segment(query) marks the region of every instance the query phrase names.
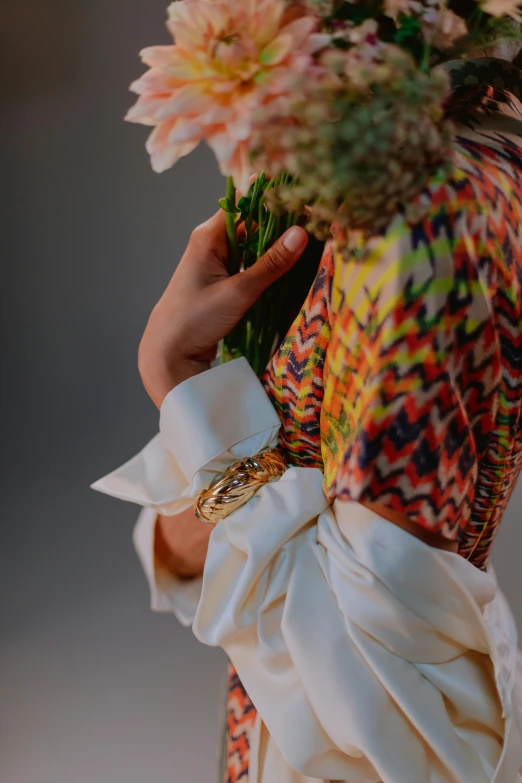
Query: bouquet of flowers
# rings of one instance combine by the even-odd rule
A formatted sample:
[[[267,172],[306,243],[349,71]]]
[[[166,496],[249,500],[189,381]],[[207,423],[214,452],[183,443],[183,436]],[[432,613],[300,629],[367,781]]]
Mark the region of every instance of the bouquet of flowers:
[[[350,252],[353,239],[383,230],[398,210],[406,211],[431,176],[448,164],[453,135],[451,121],[444,116],[444,105],[449,89],[448,77],[439,64],[477,52],[505,38],[517,37],[512,21],[521,22],[518,0],[227,0],[175,0],[168,9],[167,27],[174,39],[173,45],[148,47],[140,53],[149,70],[130,87],[139,97],[125,119],[155,127],[146,143],[154,171],[164,172],[204,140],[212,149],[228,184],[219,205],[226,211],[231,273],[238,273],[256,261],[288,227],[298,222],[322,242],[331,236],[341,252]],[[223,361],[244,354],[260,375],[281,338],[281,319],[276,315],[284,304],[285,278],[272,286],[224,341],[220,351]]]

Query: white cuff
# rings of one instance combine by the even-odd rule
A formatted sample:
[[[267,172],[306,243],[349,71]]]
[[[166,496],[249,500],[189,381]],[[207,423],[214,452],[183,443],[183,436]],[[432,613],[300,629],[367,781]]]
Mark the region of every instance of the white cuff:
[[[258,378],[245,359],[240,358],[190,378],[173,389],[164,400],[160,413],[160,432],[134,457],[119,468],[94,483],[92,488],[118,498],[151,508],[164,515],[173,515],[194,504],[195,498],[202,489],[208,487],[214,477],[236,461],[276,444],[280,421]]]
[[[160,432],[134,457],[119,468],[93,484],[92,488],[118,498],[145,506],[135,525],[133,541],[149,585],[152,611],[173,612],[183,625],[192,625],[201,592],[202,577],[186,580],[178,579],[157,561],[154,552],[154,537],[157,514],[173,515],[192,505],[198,492],[209,485],[214,476],[239,459],[254,455],[263,449],[276,445],[280,421],[259,380],[245,359],[237,359],[190,378],[175,388],[167,396],[160,410]]]

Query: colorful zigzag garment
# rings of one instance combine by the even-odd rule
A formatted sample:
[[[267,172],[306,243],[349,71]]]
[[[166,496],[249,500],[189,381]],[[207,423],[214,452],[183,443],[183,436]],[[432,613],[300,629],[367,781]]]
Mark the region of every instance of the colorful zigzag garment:
[[[331,499],[377,502],[406,513],[418,524],[458,542],[460,554],[480,569],[485,569],[495,536],[522,466],[522,72],[501,60],[482,59],[449,65],[455,88],[447,109],[459,126],[451,175],[435,177],[418,199],[425,216],[412,226],[399,214],[383,235],[372,238],[354,258],[344,262],[331,240],[325,248],[319,271],[303,308],[261,380],[282,420],[281,444],[292,464],[318,467],[324,471],[324,488]],[[257,713],[231,666],[229,670],[228,729],[220,783],[248,783],[250,735]]]

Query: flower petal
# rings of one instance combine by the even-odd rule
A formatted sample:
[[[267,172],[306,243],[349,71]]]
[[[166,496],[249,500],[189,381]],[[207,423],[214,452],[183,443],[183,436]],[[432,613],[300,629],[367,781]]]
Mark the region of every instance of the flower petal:
[[[141,60],[147,65],[152,68],[162,68],[169,65],[176,52],[176,47],[173,45],[166,45],[164,46],[155,46],[147,47],[141,50],[140,53]]]
[[[194,13],[194,9],[189,9],[189,2],[180,2],[177,0],[169,5],[167,9],[167,26],[170,30],[172,25],[175,29],[179,25],[188,28],[196,29],[193,22]]]
[[[199,8],[203,17],[204,17],[206,24],[209,25],[212,36],[219,35],[226,26],[226,20],[228,15],[226,5],[224,4],[217,3],[213,0],[213,2],[200,2]]]
[[[178,13],[174,14],[169,13],[169,20],[167,24],[168,29],[173,33],[176,41],[180,41],[188,43],[196,43],[201,46],[204,40],[205,34],[209,32],[208,28],[209,24],[206,16],[203,10],[204,3],[199,0],[190,3],[178,1],[172,5],[184,6],[185,13],[181,13],[177,8]]]
[[[206,71],[202,63],[198,62],[194,58],[190,59],[182,57],[178,57],[165,68],[165,73],[169,76],[181,82],[185,82],[192,81],[214,75]]]
[[[237,88],[237,80],[226,80],[217,79],[212,81],[210,85],[210,89],[214,94],[219,95],[231,93]]]
[[[191,140],[201,139],[201,134],[202,126],[201,122],[196,119],[188,120],[183,119],[175,124],[168,137],[168,142],[170,145],[174,145]]]
[[[246,141],[251,136],[252,128],[251,111],[241,113],[239,116],[236,116],[230,128],[231,134],[236,141]]]
[[[291,22],[281,29],[281,33],[287,34],[292,36],[294,44],[294,48],[301,47],[306,40],[317,26],[317,21],[315,17],[310,16],[306,16],[297,19]]]
[[[253,164],[250,160],[249,151],[249,147],[245,142],[237,146],[233,156],[225,163],[220,166],[221,173],[226,176],[231,175],[238,190],[243,193],[247,193],[252,175],[255,174],[255,169]]]
[[[164,98],[141,96],[138,100],[128,111],[125,117],[126,121],[138,123],[146,125],[157,125],[156,112],[162,106]]]
[[[517,22],[522,23],[522,12],[520,8],[520,0],[486,0],[486,2],[481,3],[481,9],[487,13],[495,17],[509,16],[516,20]]]
[[[202,31],[184,22],[176,22],[169,20],[167,23],[167,28],[175,41],[176,45],[185,48],[200,46],[202,41]]]
[[[176,1],[171,3],[167,8],[167,13],[169,21],[174,21],[183,20],[187,18],[188,10],[188,2],[179,2],[179,0],[174,0]]]
[[[172,123],[166,122],[155,128],[147,140],[146,147],[151,157],[151,164],[154,171],[160,173],[170,168],[182,157],[190,153],[198,144],[200,140],[195,140],[184,142],[174,145],[169,145],[168,140],[172,127]]]
[[[220,123],[221,124],[232,120],[235,114],[233,108],[230,106],[223,106],[215,103],[210,109],[199,116],[200,123],[207,125]]]
[[[253,20],[254,28],[256,31],[256,38],[260,45],[264,47],[269,42],[276,36],[279,29],[281,19],[284,9],[284,3],[271,3],[269,11],[262,6],[257,8]]]
[[[213,151],[220,165],[225,165],[234,153],[238,145],[236,140],[231,137],[228,133],[220,132],[222,133],[213,134],[207,141],[208,144]]]
[[[189,84],[176,91],[172,97],[164,101],[163,105],[157,114],[158,118],[165,119],[181,114],[192,114],[202,112],[206,110],[211,102],[211,96],[198,85]]]
[[[326,47],[330,45],[332,41],[332,35],[325,33],[316,33],[311,35],[304,45],[303,48],[304,51],[309,54],[313,54],[319,50]]]
[[[275,65],[281,62],[286,56],[293,46],[294,42],[292,36],[288,34],[282,34],[277,37],[260,52],[259,61],[264,65]]]
[[[151,69],[143,74],[140,78],[136,80],[131,84],[129,89],[139,95],[146,95],[155,94],[170,95],[172,91],[173,80],[163,71],[156,69]]]

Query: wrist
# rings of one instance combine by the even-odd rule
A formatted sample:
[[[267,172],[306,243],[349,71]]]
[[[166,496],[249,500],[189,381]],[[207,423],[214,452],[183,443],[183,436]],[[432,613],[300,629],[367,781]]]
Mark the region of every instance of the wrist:
[[[171,389],[188,379],[194,376],[204,372],[211,368],[211,362],[207,360],[179,358],[173,365],[173,369],[170,374],[170,379]]]
[[[156,523],[154,545],[155,555],[172,574],[181,579],[192,579],[200,575],[203,571],[209,538],[212,528],[198,520],[191,508],[173,517],[159,516]]]
[[[184,381],[211,368],[210,362],[183,358],[177,358],[169,363],[170,367],[155,368],[153,372],[148,372],[141,367],[140,370],[142,381],[147,392],[159,411],[167,395],[178,385]]]

